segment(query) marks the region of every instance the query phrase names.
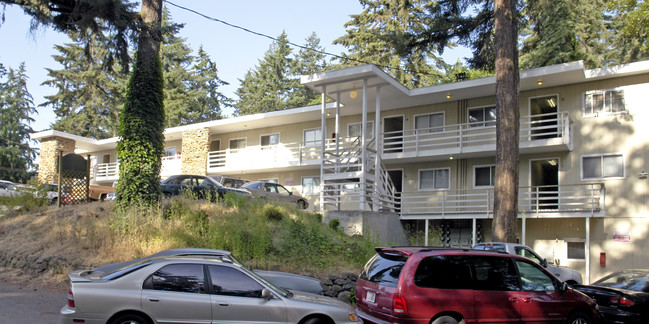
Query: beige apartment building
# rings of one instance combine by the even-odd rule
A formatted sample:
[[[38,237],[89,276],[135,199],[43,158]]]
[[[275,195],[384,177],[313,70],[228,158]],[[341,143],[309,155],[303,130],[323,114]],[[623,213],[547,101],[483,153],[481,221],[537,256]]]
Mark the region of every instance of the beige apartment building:
[[[366,65],[301,77],[303,83],[329,99],[326,104],[219,120],[166,129],[161,178],[176,174],[223,175],[251,180],[276,181],[308,198],[311,211],[361,213],[367,217],[375,213],[441,238],[443,245],[463,247],[491,239],[496,140],[495,113],[495,76],[409,90],[377,67]],[[549,260],[581,271],[587,283],[612,271],[631,268],[649,268],[649,211],[647,207],[649,125],[649,61],[588,71],[581,61],[522,71],[520,75],[520,139],[519,242],[530,246]],[[39,177],[40,181],[53,181],[56,175],[55,162],[59,150],[91,156],[92,184],[110,185],[119,178],[115,150],[118,139],[94,140],[52,130],[32,134],[32,138],[41,142]]]

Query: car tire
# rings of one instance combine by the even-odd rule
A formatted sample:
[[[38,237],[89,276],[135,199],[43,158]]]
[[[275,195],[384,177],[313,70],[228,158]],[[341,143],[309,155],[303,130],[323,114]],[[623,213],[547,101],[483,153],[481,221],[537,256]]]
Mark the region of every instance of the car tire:
[[[298,200],[297,203],[298,210],[299,209],[304,209],[308,208],[306,206],[306,201],[302,200]]]
[[[567,324],[589,324],[593,323],[593,322],[588,315],[582,312],[579,311],[572,313],[568,318]]]
[[[465,322],[464,320],[460,321],[456,320],[454,317],[450,316],[442,316],[438,318],[431,322],[431,324],[465,324]]]
[[[150,321],[146,318],[141,315],[137,314],[123,314],[114,318],[110,323],[111,324],[150,324]]]

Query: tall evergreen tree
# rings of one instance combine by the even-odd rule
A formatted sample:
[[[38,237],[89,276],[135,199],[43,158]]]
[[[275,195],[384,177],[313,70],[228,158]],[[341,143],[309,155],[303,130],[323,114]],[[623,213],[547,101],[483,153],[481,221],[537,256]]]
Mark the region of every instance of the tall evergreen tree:
[[[352,19],[345,24],[347,34],[335,40],[333,44],[339,44],[345,46],[348,52],[344,54],[340,62],[342,66],[351,66],[371,63],[380,67],[401,83],[411,88],[420,87],[439,83],[443,75],[444,63],[440,57],[434,53],[441,54],[443,48],[438,47],[433,43],[428,43],[423,46],[410,46],[416,40],[413,35],[423,32],[426,28],[427,18],[425,14],[426,8],[430,6],[429,1],[419,0],[359,0],[365,9],[359,15],[351,15]]]
[[[521,32],[523,39],[520,60],[521,68],[526,69],[581,60],[590,68],[601,67],[605,62],[604,54],[608,38],[608,33],[605,23],[605,18],[603,9],[605,5],[603,0],[528,0],[522,13],[526,18],[527,23]]]
[[[236,115],[245,115],[257,113],[281,110],[289,107],[288,103],[291,93],[299,86],[299,82],[293,75],[295,60],[291,57],[292,51],[288,43],[288,37],[284,31],[271,46],[254,70],[249,70],[236,92],[239,98],[234,106]]]
[[[189,123],[194,123],[207,121],[224,118],[222,112],[224,108],[231,106],[231,100],[218,90],[222,85],[228,85],[228,83],[219,79],[216,64],[210,58],[201,45],[198,51],[195,64],[191,68],[192,77],[189,82],[189,86],[193,100],[191,104],[191,109],[187,112],[186,121]]]
[[[33,131],[29,124],[34,121],[30,116],[36,112],[32,97],[27,88],[27,78],[24,63],[16,70],[10,68],[8,73],[2,64],[0,64],[0,179],[18,182],[24,182],[31,178],[30,171],[36,154],[34,149],[29,146],[30,142],[29,136]]]
[[[293,74],[298,77],[302,75],[309,75],[327,70],[329,66],[324,53],[325,49],[320,44],[320,39],[314,31],[306,40],[304,47],[300,49],[295,58],[295,70]],[[290,101],[287,103],[291,107],[295,107],[319,104],[321,101],[321,97],[313,90],[301,85],[297,85],[297,89],[292,92]]]
[[[607,8],[611,13],[613,19],[610,20],[610,24],[613,31],[613,37],[608,49],[607,57],[610,64],[621,64],[633,62],[649,58],[649,2],[640,0],[607,0],[608,6]]]
[[[46,101],[40,106],[51,106],[57,118],[56,122],[52,125],[53,129],[63,131],[77,135],[97,139],[102,139],[117,136],[118,127],[118,116],[124,102],[124,95],[127,78],[122,66],[109,58],[108,44],[97,35],[92,36],[90,42],[84,44],[76,31],[67,34],[75,42],[55,46],[59,54],[52,57],[61,65],[61,69],[56,69],[47,68],[49,79],[41,84],[56,87],[57,93],[45,97]],[[104,67],[109,64],[113,65],[108,70]]]

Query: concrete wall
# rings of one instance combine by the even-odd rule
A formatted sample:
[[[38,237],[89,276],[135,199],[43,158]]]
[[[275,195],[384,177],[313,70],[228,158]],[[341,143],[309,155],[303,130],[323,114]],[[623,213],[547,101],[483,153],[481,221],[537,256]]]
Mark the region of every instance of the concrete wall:
[[[328,223],[331,219],[338,219],[346,234],[351,235],[369,235],[374,237],[378,240],[380,244],[389,245],[408,245],[408,240],[398,214],[385,212],[359,211],[325,211],[323,217],[324,221]]]

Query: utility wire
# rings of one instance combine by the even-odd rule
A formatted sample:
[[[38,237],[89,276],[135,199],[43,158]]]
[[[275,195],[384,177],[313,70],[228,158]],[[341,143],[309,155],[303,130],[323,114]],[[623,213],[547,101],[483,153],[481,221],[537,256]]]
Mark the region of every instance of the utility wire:
[[[398,67],[392,67],[369,62],[324,51],[313,48],[306,47],[306,46],[297,44],[289,41],[288,44],[292,46],[330,56],[334,57],[341,60],[346,60],[353,61],[364,64],[373,64],[385,70],[398,70],[403,72],[414,73],[424,75],[437,76],[431,73],[412,71]],[[209,16],[195,10],[179,5],[167,0],[163,0],[165,3],[178,8],[195,14],[212,21],[218,22],[230,27],[241,30],[262,37],[275,41],[279,40],[274,37],[258,32],[249,29],[244,27],[229,23],[220,19]]]

